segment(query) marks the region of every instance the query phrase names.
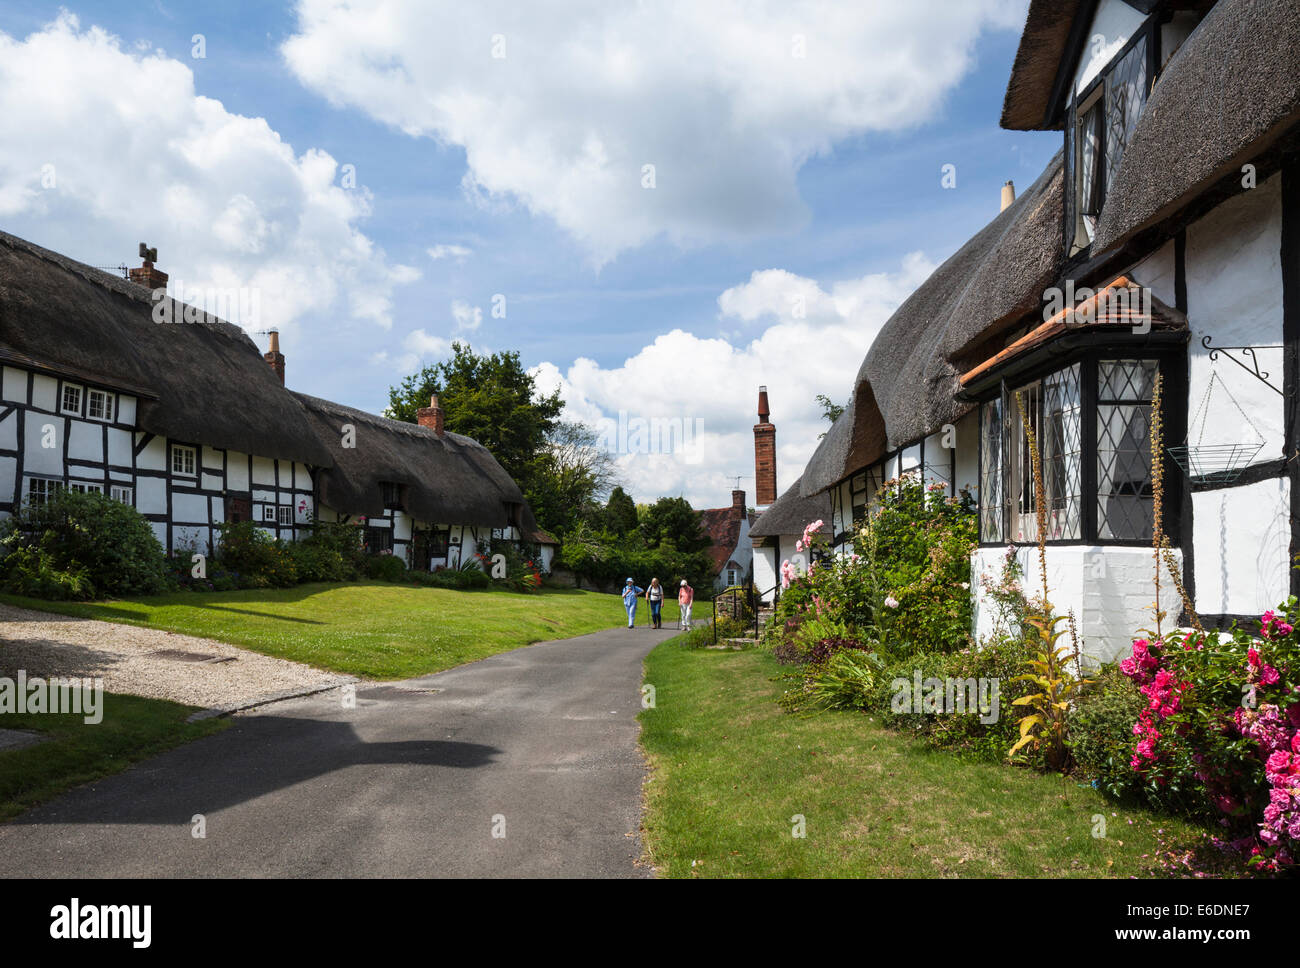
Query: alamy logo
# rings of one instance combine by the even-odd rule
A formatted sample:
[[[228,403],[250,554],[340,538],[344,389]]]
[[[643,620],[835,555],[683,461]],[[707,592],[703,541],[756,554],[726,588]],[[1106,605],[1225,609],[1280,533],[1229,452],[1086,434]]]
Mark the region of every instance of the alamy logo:
[[[617,420],[606,416],[595,422],[599,449],[618,454],[680,454],[686,464],[699,463],[703,458],[701,439],[704,432],[704,418],[674,417],[630,417],[627,411],[620,409]]]
[[[978,713],[980,722],[987,725],[998,721],[1000,710],[1000,681],[995,678],[940,679],[934,677],[922,679],[922,672],[918,669],[911,680],[899,676],[891,681],[893,693],[891,708],[894,713],[936,714],[947,713]]]
[[[18,670],[17,678],[0,677],[0,714],[36,714],[41,713],[82,715],[86,724],[93,725],[101,722],[103,713],[103,678],[67,679],[53,678],[48,680],[38,677],[28,678],[25,670]]]
[[[129,939],[137,949],[150,947],[151,942],[151,905],[82,905],[75,896],[68,905],[57,905],[51,909],[50,938],[58,940],[102,939],[113,940]]]

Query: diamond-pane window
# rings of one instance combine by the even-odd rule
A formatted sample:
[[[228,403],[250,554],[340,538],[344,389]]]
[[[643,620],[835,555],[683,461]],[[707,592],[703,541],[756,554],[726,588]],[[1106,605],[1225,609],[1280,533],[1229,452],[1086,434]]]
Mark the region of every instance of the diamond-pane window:
[[[1105,82],[1106,122],[1106,154],[1107,184],[1112,183],[1146,100],[1147,78],[1147,44],[1143,36],[1112,69]]]
[[[1155,361],[1099,361],[1098,368],[1097,444],[1097,530],[1099,539],[1138,541],[1151,539],[1153,519],[1153,499],[1150,448],[1151,395],[1157,366]]]
[[[1076,364],[1044,378],[1042,385],[1042,460],[1047,504],[1049,509],[1048,536],[1055,541],[1081,538],[1081,479],[1082,441],[1080,382],[1080,366]]]
[[[1000,398],[982,404],[980,415],[981,455],[979,501],[980,505],[980,539],[986,542],[1001,542],[1004,538],[1003,522],[1005,503],[1003,484],[1003,462],[1002,448],[1004,429],[1003,402]]]

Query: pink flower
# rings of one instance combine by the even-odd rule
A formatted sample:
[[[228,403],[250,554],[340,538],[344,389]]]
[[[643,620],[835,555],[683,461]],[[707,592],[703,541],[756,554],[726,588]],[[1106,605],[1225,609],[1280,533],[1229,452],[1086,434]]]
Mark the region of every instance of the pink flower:
[[[894,609],[898,608],[900,603],[892,595],[885,597],[884,603],[888,608]]]

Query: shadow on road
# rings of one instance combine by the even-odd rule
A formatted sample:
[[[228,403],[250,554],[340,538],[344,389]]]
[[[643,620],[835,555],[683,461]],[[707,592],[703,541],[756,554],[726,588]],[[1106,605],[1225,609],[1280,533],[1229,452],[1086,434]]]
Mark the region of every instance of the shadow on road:
[[[238,722],[228,730],[183,746],[33,809],[10,821],[7,826],[82,823],[139,824],[189,824],[195,815],[214,812],[351,768],[377,765],[474,769],[489,766],[502,751],[487,745],[451,741],[414,739],[390,742],[364,742],[349,723],[261,715]]]

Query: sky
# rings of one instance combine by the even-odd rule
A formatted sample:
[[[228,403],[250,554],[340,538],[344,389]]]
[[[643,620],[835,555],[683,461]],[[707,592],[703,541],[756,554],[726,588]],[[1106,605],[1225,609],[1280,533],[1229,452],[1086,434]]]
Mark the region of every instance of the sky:
[[[517,350],[543,390],[561,389],[568,417],[590,423],[614,452],[623,484],[638,501],[682,494],[697,507],[727,506],[737,483],[754,503],[753,429],[759,385],[767,386],[776,430],[779,490],[795,480],[826,429],[817,394],[842,404],[871,341],[890,314],[948,255],[997,214],[1003,181],[1025,190],[1060,147],[1058,133],[1001,131],[997,121],[1028,0],[912,0],[908,2],[583,0],[552,4],[418,0],[303,0],[297,3],[0,2],[0,228],[95,266],[138,265],[138,242],[156,247],[173,295],[203,303],[224,295],[224,313],[264,346],[266,329],[279,329],[290,388],[379,413],[401,377],[446,356],[457,338],[481,352]]]

